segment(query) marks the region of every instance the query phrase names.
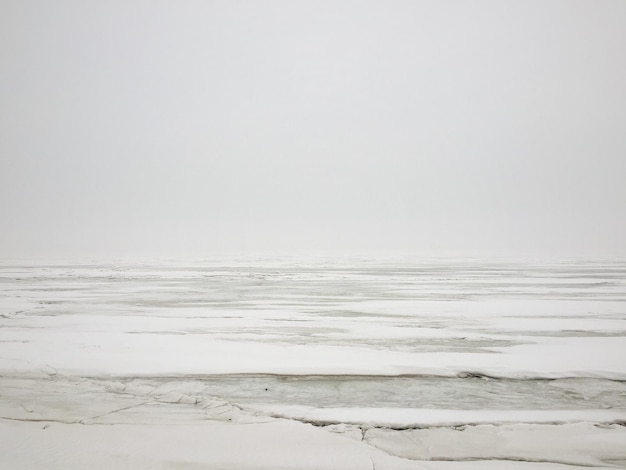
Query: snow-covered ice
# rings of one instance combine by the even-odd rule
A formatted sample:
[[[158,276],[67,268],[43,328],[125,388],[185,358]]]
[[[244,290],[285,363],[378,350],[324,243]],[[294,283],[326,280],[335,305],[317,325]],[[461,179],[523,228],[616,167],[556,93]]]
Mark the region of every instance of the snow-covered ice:
[[[105,468],[163,468],[204,465],[210,468],[565,468],[569,466],[626,467],[626,263],[611,261],[563,261],[423,259],[411,258],[218,257],[190,262],[172,260],[64,262],[4,261],[0,266],[0,451],[7,468],[80,468],[95,464]]]

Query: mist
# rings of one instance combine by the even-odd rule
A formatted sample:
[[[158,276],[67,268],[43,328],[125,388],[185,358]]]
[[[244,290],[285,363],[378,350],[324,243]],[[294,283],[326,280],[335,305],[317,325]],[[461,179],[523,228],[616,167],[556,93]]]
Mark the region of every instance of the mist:
[[[313,1],[131,1],[89,2],[0,1],[0,256],[133,255],[196,255],[225,251],[409,251],[423,253],[486,253],[626,256],[626,86],[626,3],[619,1]]]

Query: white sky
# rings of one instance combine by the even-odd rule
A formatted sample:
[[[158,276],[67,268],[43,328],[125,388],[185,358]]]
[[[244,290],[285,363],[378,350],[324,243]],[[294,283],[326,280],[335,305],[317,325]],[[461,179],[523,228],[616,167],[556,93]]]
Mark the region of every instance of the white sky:
[[[364,1],[56,1],[0,0],[0,256],[45,255],[165,255],[207,253],[223,250],[397,251],[532,254],[579,254],[626,255],[626,0]]]

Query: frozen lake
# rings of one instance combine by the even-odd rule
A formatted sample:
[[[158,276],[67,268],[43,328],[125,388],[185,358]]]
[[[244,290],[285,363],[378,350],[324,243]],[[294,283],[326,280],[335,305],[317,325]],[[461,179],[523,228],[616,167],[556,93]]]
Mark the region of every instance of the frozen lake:
[[[89,461],[79,456],[56,460],[43,450],[37,461],[28,460],[29,449],[15,447],[13,438],[41,448],[36,429],[56,432],[58,449],[74,438],[72,429],[114,424],[123,435],[126,426],[144,426],[147,434],[174,425],[193,433],[210,428],[218,439],[249,426],[239,434],[244,451],[203,454],[190,459],[192,464],[236,468],[276,467],[276,462],[246,447],[254,426],[296,426],[288,435],[312,433],[308,448],[335,449],[328,455],[343,456],[358,468],[416,468],[508,468],[562,468],[567,465],[624,468],[626,458],[626,262],[387,258],[221,257],[190,262],[168,260],[68,262],[3,261],[0,267],[0,407],[7,458],[11,464],[47,468],[79,467]],[[305,452],[285,459],[285,468],[349,468]],[[174,467],[182,462],[170,455],[150,464],[136,447],[124,462],[131,467]],[[108,469],[112,454],[103,443],[100,459]],[[287,455],[278,442],[266,444]]]

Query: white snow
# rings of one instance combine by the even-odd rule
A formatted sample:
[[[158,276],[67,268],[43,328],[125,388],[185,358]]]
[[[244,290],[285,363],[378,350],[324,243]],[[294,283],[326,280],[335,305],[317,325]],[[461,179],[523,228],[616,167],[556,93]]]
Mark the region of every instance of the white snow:
[[[207,465],[211,468],[373,468],[561,468],[565,465],[626,466],[626,402],[622,381],[626,380],[626,263],[571,262],[536,265],[520,261],[450,260],[386,260],[263,258],[224,258],[183,264],[170,261],[36,264],[15,261],[0,263],[0,453],[7,468],[164,468]],[[279,392],[260,388],[264,377],[342,377],[337,383],[323,382],[324,391],[358,377],[381,377],[360,400],[385,398],[385,404],[322,406],[305,387],[323,387],[311,381],[292,381],[278,402],[265,402],[265,395]],[[467,377],[471,387],[456,390],[454,381],[442,382],[442,394],[454,392],[459,408],[408,406],[400,385],[386,387],[384,378],[396,376],[418,381],[434,377]],[[568,378],[591,381],[577,388],[549,388],[552,410],[527,407],[534,381]],[[253,396],[238,404],[227,392],[246,385]],[[515,393],[520,402],[495,400],[489,408],[489,394]],[[213,396],[211,385],[222,378],[224,397]],[[480,377],[512,379],[506,382],[491,381],[482,388]],[[247,373],[261,376],[250,383]]]

